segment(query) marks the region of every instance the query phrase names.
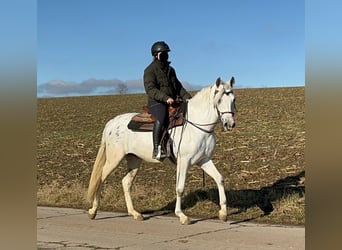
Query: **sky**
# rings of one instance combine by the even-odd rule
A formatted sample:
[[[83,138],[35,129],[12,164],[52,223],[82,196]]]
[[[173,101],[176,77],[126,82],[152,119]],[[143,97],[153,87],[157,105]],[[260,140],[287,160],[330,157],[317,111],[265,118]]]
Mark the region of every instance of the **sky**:
[[[237,88],[305,86],[305,11],[304,0],[209,0],[196,1],[176,0],[171,1],[153,0],[71,0],[37,0],[37,97],[97,95],[117,93],[117,84],[125,84],[129,93],[144,92],[143,83],[143,71],[152,61],[150,50],[153,43],[157,41],[165,41],[171,49],[169,59],[176,70],[179,79],[188,90],[196,90],[214,83],[218,76],[227,81],[234,75]]]

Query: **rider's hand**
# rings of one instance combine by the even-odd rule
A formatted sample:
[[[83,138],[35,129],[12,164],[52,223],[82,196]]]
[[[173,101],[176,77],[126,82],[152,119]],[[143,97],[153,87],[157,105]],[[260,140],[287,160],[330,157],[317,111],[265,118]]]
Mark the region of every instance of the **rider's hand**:
[[[169,97],[166,102],[167,102],[167,104],[171,105],[174,101],[171,97]]]

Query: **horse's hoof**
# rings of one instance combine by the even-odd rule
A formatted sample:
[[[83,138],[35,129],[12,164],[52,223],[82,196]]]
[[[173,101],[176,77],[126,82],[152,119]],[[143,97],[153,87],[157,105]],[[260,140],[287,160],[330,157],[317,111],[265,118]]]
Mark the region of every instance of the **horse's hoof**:
[[[227,214],[228,213],[219,213],[219,219],[225,222],[226,222],[228,218],[226,217],[228,217]]]
[[[138,221],[144,221],[144,218],[141,214],[136,216],[133,218]]]
[[[219,215],[219,219],[224,222],[226,222],[228,220],[227,215]]]
[[[88,212],[88,215],[89,219],[93,220],[93,218],[94,220],[97,214],[97,212],[93,213]]]
[[[191,223],[190,219],[187,217],[185,218],[180,220],[182,225],[190,225]]]

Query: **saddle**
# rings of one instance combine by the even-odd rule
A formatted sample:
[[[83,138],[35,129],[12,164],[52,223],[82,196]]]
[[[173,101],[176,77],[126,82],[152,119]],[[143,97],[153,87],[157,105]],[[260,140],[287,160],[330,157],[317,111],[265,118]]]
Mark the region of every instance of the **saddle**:
[[[156,119],[150,112],[147,106],[143,106],[143,108],[142,112],[132,117],[132,118],[127,127],[132,130],[135,131],[144,132],[153,131],[154,121],[155,123]],[[184,118],[186,110],[186,103],[180,102],[174,102],[173,104],[169,106],[168,110],[169,114],[169,124],[167,130],[177,126],[180,126],[184,124]]]
[[[166,157],[170,159],[174,163],[176,163],[176,157],[173,152],[172,142],[169,135],[168,130],[177,126],[180,126],[184,124],[184,119],[187,107],[187,103],[179,102],[175,102],[169,106],[168,110],[169,114],[169,123],[168,128],[164,130],[161,142],[161,145],[166,153]],[[127,126],[130,129],[134,131],[145,132],[152,132],[153,130],[154,123],[156,119],[149,111],[147,106],[143,106],[143,112],[133,116],[131,120]]]

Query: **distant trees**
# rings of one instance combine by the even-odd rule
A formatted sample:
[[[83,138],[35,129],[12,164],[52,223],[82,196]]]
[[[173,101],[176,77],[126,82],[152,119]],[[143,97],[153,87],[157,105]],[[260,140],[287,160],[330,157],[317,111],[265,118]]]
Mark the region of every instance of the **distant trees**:
[[[122,83],[118,83],[116,86],[116,92],[119,94],[126,94],[128,90],[128,88],[126,84]]]

